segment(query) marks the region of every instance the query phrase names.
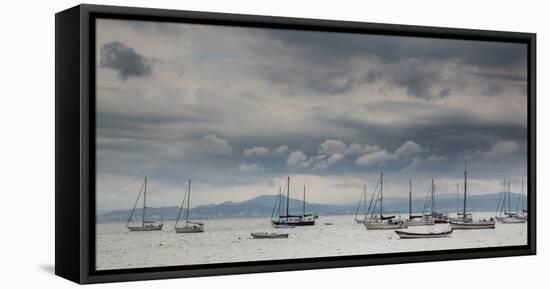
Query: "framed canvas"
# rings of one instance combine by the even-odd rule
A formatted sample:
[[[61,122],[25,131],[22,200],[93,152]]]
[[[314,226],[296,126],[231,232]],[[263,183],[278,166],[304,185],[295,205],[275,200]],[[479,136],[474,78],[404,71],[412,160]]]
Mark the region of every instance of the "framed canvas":
[[[78,283],[91,283],[402,263],[526,255],[536,253],[535,34],[383,24],[90,5],[81,5],[56,13],[56,274]]]

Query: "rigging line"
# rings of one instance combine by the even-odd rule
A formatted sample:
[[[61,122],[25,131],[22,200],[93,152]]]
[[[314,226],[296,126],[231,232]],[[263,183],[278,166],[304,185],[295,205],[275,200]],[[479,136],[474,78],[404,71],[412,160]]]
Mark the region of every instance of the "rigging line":
[[[185,203],[186,198],[189,188],[189,182],[184,193],[184,195],[180,207],[176,221],[175,226],[176,229],[178,223],[180,219],[182,210]]]
[[[138,196],[136,200],[132,210],[129,218],[126,224],[126,226],[128,226],[132,219],[136,208],[139,201],[144,188],[145,182],[143,182],[138,194]]]
[[[368,209],[366,211],[365,216],[365,220],[366,218],[366,217],[371,211],[372,204],[378,190],[378,189],[380,182],[380,176],[377,182],[377,183],[377,184],[373,192],[369,205]],[[375,206],[372,211],[373,213],[370,215],[374,214]],[[376,207],[376,202],[375,205]],[[365,196],[366,198],[366,195]]]

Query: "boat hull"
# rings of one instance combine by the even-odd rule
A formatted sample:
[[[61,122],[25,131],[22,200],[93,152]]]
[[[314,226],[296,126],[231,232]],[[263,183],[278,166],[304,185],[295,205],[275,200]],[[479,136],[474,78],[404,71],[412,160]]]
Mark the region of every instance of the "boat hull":
[[[128,226],[129,231],[134,232],[154,231],[157,231],[162,230],[163,226],[163,224],[158,224],[160,225],[153,225],[135,226]]]
[[[400,231],[396,230],[395,233],[402,239],[408,239],[429,238],[443,238],[450,237],[452,233],[452,228],[451,230],[443,232],[435,233],[419,233]]]
[[[367,230],[387,230],[398,229],[407,228],[407,225],[406,225],[402,223],[365,223],[365,226]]]
[[[451,229],[456,230],[478,229],[494,229],[495,227],[495,222],[473,222],[469,223],[459,222],[449,222]]]
[[[414,219],[404,223],[407,226],[430,226],[435,224],[433,223],[435,223],[433,219],[426,219],[414,220]]]
[[[281,239],[288,238],[289,233],[251,233],[252,238],[257,239]]]
[[[175,229],[176,233],[203,233],[204,231],[204,227],[200,226],[189,226],[185,227],[179,227],[181,228],[176,227]]]
[[[511,224],[526,223],[526,219],[513,217],[514,218],[505,218],[500,220],[500,223],[505,224]]]

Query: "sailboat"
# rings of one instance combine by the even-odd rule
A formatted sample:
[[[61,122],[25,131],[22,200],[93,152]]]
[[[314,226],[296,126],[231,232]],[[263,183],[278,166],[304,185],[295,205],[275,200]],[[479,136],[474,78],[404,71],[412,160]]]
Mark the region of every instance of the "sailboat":
[[[435,194],[435,183],[433,178],[432,180],[430,190],[430,192],[429,199],[426,200],[425,209],[427,204],[430,204],[431,210],[430,214],[424,215],[427,219],[428,218],[432,219],[435,224],[441,224],[448,223],[449,219],[447,215],[436,211]]]
[[[467,173],[466,162],[465,160],[464,181],[464,191],[463,210],[462,215],[463,219],[461,221],[449,222],[451,229],[495,229],[495,220],[480,220],[476,221],[472,220],[471,221],[467,220],[466,203],[467,205]]]
[[[290,189],[290,177],[288,177],[286,187],[287,191],[286,200],[286,214],[282,215],[279,210],[278,214],[276,218],[272,218],[272,225],[275,226],[311,226],[315,224],[316,215],[310,214],[306,214],[306,189],[304,185],[303,202],[303,210],[302,215],[289,215]]]
[[[367,210],[367,215],[370,211],[371,215],[368,220],[365,214],[365,220],[364,224],[367,230],[377,230],[396,229],[405,228],[408,226],[400,220],[393,220],[396,216],[391,216],[383,217],[383,173],[381,173],[375,191],[371,200],[371,205],[374,200],[374,204],[371,212],[370,210],[371,206]],[[379,203],[379,214],[377,217],[374,212],[378,203]],[[375,195],[379,196],[379,198],[374,199]],[[378,186],[379,187],[378,194],[376,194]]]
[[[277,213],[279,217],[281,215],[281,211],[282,197],[283,199],[281,187],[279,187],[279,191],[274,205],[271,217],[272,222],[274,219],[275,213]],[[296,226],[292,224],[282,223],[278,224],[273,224],[273,227],[277,229],[282,229],[295,228]]]
[[[189,220],[190,205],[191,185],[191,179],[188,180],[188,185],[185,192],[180,208],[177,219],[175,225],[175,229],[176,233],[200,233],[204,232],[204,224],[200,222],[193,222]],[[179,222],[182,211],[185,204],[186,204],[186,218],[184,227],[178,227],[178,222]]]
[[[164,224],[155,224],[155,222],[146,220],[146,211],[147,205],[146,207],[147,184],[147,179],[146,177],[137,197],[134,205],[130,215],[126,224],[126,228],[133,232],[138,231],[155,231],[162,230]],[[142,217],[142,221],[141,226],[131,226],[131,222],[133,218],[137,205],[142,193],[143,193],[143,202]]]
[[[367,197],[366,190],[366,185],[365,183],[364,189],[359,200],[358,204],[354,218],[355,222],[359,224],[364,224],[366,219],[364,218],[362,219],[358,218],[358,217],[361,207],[363,207],[363,214],[366,218],[366,209],[367,211],[366,202]]]
[[[412,180],[410,180],[409,183],[409,220],[404,223],[408,226],[419,226],[434,225],[434,221],[432,217],[431,216],[417,215],[413,215],[412,212]],[[432,195],[433,193],[433,179],[432,181]]]
[[[458,222],[463,220],[462,213],[459,208],[460,207],[459,202],[459,183],[457,183],[456,186],[456,201],[457,205],[456,214],[458,216],[454,217],[449,217],[449,222]],[[471,213],[468,213],[465,218],[467,222],[471,222],[472,221],[472,217]]]
[[[522,179],[521,189],[520,194],[519,192],[516,208],[516,210],[513,214],[509,214],[505,217],[499,220],[502,224],[510,224],[525,223],[527,220],[527,216],[524,209],[523,208],[523,200],[524,186],[524,182]],[[520,201],[522,205],[521,212],[520,211]],[[508,194],[510,194],[510,190],[508,190]]]

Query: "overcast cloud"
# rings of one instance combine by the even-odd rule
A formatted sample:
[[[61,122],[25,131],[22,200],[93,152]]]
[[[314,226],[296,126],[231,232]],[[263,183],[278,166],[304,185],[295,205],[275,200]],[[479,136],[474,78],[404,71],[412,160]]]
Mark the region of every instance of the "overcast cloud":
[[[469,160],[470,194],[498,192],[501,179],[511,179],[514,191],[526,176],[527,154],[527,47],[521,44],[336,33],[112,20],[97,20],[97,205],[100,212],[131,207],[145,175],[150,179],[150,206],[172,206],[180,203],[187,178],[193,178],[193,205],[243,200],[264,194],[275,194],[290,174],[294,188],[308,187],[309,201],[340,204],[354,202],[358,197],[364,184],[372,191],[379,172],[385,172],[385,192],[391,196],[407,196],[408,178],[413,178],[420,192],[427,190],[431,178],[436,178],[438,193],[450,193],[463,176],[464,159]]]

